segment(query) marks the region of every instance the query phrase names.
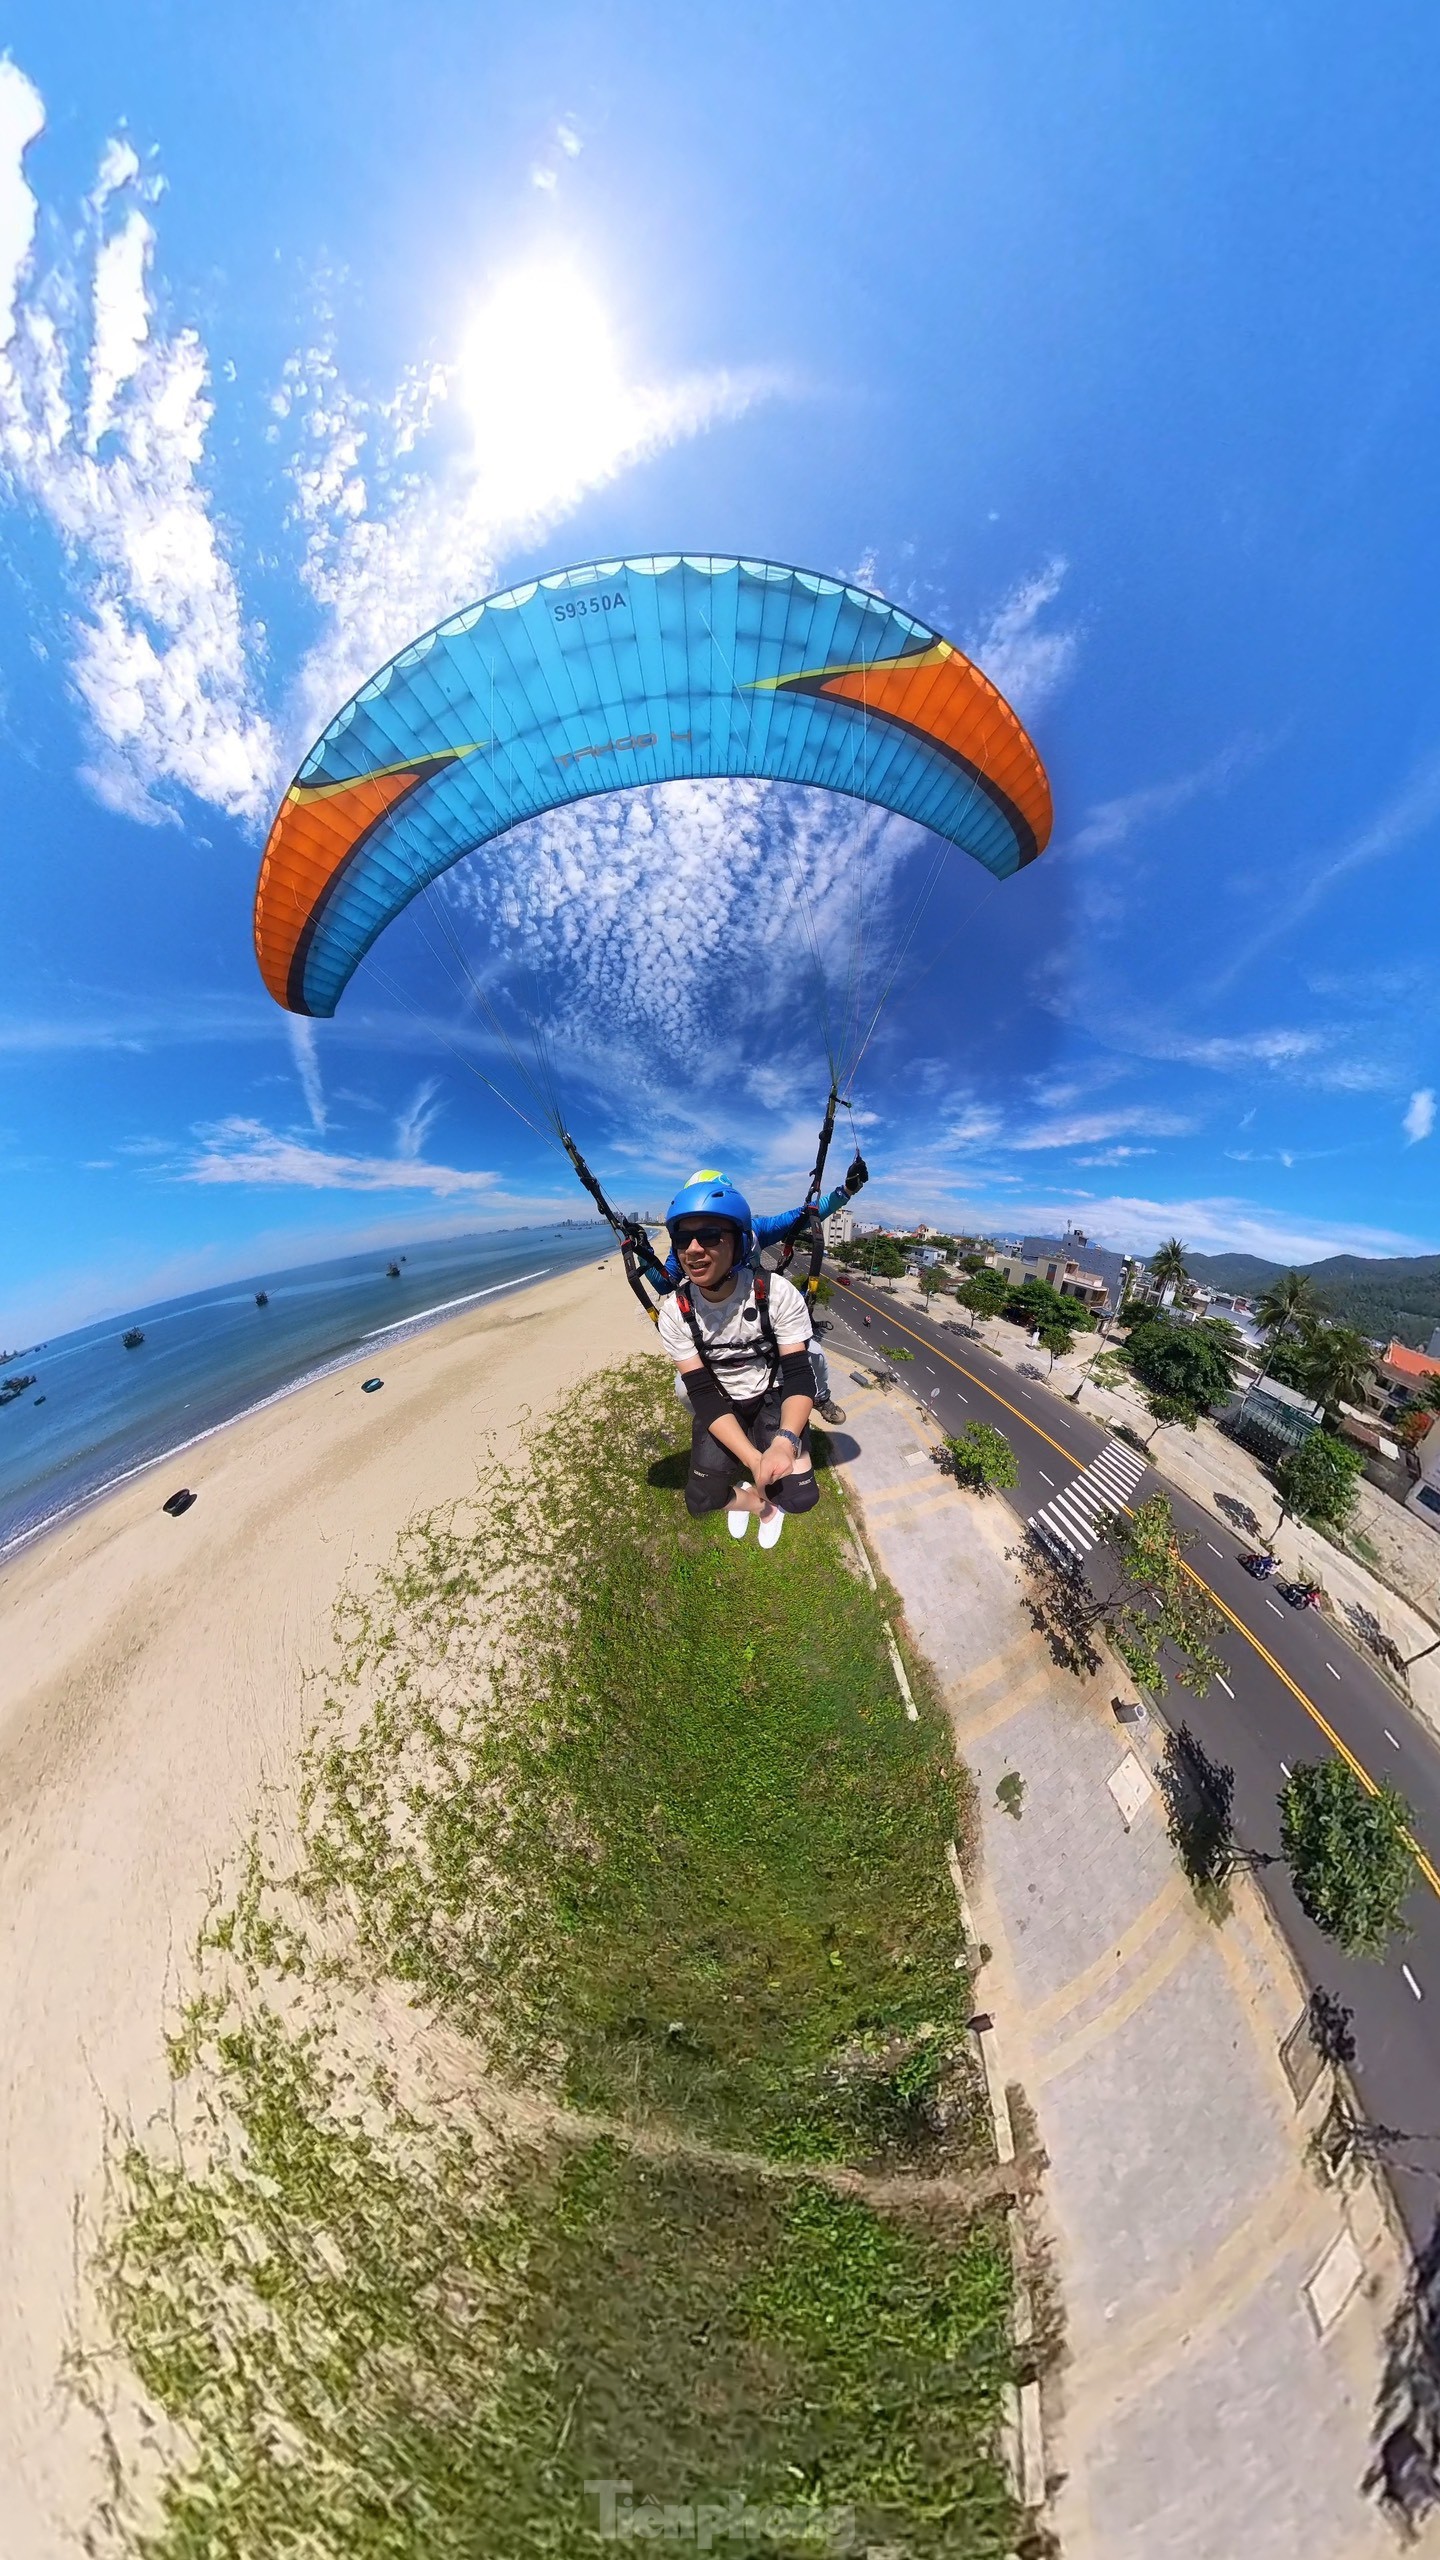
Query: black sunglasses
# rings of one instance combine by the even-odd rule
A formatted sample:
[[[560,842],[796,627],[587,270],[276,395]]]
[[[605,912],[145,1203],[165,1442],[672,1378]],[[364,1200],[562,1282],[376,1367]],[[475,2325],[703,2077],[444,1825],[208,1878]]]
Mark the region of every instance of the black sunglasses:
[[[712,1250],[733,1237],[733,1230],[724,1226],[709,1226],[682,1229],[673,1238],[677,1251],[684,1251],[692,1245],[698,1245],[707,1250]]]

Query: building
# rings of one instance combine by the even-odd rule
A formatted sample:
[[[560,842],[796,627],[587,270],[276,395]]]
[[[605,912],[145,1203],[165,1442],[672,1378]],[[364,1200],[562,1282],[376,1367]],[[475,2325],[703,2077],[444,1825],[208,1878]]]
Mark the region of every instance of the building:
[[[1252,1382],[1224,1426],[1238,1442],[1272,1465],[1300,1447],[1323,1423],[1323,1407],[1272,1377]]]
[[[1427,1348],[1427,1356],[1440,1361],[1440,1326],[1432,1332]]]
[[[835,1210],[822,1224],[826,1247],[830,1250],[854,1240],[857,1230],[853,1212],[847,1207]]]
[[[1036,1277],[1062,1294],[1076,1298],[1099,1318],[1116,1313],[1125,1292],[1126,1276],[1138,1268],[1133,1259],[1092,1245],[1083,1232],[1071,1229],[1060,1239],[1032,1236],[1022,1238],[1014,1251],[996,1251],[987,1258],[1015,1286]]]
[[[1366,1389],[1366,1405],[1385,1422],[1398,1424],[1418,1401],[1429,1381],[1440,1379],[1440,1357],[1415,1351],[1395,1339],[1376,1356],[1374,1380]]]

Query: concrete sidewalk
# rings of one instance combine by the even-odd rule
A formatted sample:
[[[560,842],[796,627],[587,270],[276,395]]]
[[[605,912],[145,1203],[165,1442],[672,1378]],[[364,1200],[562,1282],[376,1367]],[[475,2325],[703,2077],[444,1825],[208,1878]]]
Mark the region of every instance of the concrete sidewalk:
[[[1029,1625],[1009,1547],[1020,1533],[1001,1503],[962,1493],[930,1464],[927,1423],[903,1394],[856,1390],[835,1456],[868,1545],[901,1596],[909,1630],[943,1684],[961,1753],[976,1774],[984,1825],[981,1870],[969,1887],[976,1936],[991,1949],[977,1996],[996,2022],[986,2061],[1029,2099],[1049,2161],[1043,2205],[1065,2319],[1065,2352],[1042,2386],[1052,2522],[1067,2560],[1355,2559],[1394,2552],[1394,2534],[1360,2487],[1371,2461],[1385,2322],[1400,2291],[1403,2269],[1376,2191],[1367,2181],[1343,2196],[1319,2182],[1305,2151],[1326,2096],[1322,2082],[1299,2111],[1278,2048],[1303,2008],[1303,1991],[1248,1879],[1223,1927],[1203,1918],[1173,1855],[1150,1769],[1159,1736],[1137,1747],[1113,1714],[1114,1675],[1084,1686],[1057,1669]],[[1024,1782],[1018,1820],[995,1799],[1007,1773]]]

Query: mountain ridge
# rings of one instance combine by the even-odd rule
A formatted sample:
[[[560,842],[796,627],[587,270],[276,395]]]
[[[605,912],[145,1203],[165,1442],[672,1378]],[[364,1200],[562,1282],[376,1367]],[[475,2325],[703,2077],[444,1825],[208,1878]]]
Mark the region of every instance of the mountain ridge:
[[[1310,1264],[1280,1264],[1244,1252],[1186,1255],[1190,1276],[1207,1287],[1256,1297],[1293,1267],[1311,1280],[1328,1314],[1377,1340],[1397,1339],[1413,1348],[1424,1349],[1440,1321],[1440,1254],[1406,1257],[1365,1257],[1341,1253]]]

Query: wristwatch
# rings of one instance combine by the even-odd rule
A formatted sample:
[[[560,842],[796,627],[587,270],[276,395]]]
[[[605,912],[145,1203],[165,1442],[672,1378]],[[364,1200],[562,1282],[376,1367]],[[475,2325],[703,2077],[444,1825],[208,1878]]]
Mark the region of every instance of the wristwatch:
[[[798,1434],[782,1426],[775,1433],[775,1437],[782,1437],[788,1440],[798,1455],[801,1449],[801,1440]]]

